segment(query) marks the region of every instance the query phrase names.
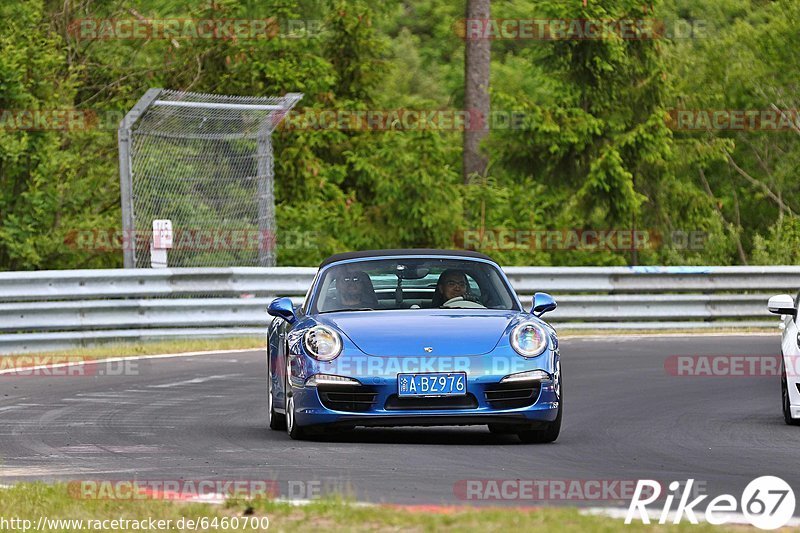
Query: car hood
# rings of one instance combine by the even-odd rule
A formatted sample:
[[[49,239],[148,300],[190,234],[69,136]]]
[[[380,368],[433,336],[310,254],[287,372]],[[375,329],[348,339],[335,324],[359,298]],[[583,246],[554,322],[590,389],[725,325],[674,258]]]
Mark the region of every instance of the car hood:
[[[474,310],[401,310],[397,311],[361,311],[326,313],[315,317],[319,322],[336,328],[345,335],[365,354],[379,356],[468,356],[488,353],[496,346],[511,322],[522,314],[516,311]],[[426,351],[426,347],[433,350]]]

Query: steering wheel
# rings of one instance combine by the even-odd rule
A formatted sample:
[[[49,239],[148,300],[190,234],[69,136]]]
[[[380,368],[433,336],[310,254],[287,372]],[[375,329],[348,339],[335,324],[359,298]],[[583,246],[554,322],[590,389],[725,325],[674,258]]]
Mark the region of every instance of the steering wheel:
[[[485,306],[478,302],[468,299],[463,296],[457,296],[443,303],[441,307],[448,308],[486,308]]]

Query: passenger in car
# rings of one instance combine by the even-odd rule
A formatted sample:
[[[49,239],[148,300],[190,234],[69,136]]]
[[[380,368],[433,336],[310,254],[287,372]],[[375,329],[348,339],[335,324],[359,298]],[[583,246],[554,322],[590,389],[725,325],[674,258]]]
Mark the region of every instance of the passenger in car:
[[[338,305],[336,307],[340,309],[348,309],[367,308],[376,309],[378,306],[378,301],[370,277],[364,271],[344,270],[337,276],[336,283]]]

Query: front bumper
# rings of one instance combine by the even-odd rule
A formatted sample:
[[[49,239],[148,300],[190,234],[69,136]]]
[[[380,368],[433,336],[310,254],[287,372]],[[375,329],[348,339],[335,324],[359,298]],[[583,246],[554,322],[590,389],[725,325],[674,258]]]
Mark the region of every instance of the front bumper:
[[[535,427],[537,422],[544,423],[555,420],[561,400],[555,390],[553,380],[547,380],[502,384],[497,376],[467,377],[467,396],[428,398],[398,398],[396,377],[373,378],[359,386],[337,385],[320,385],[316,387],[292,387],[295,403],[295,421],[302,426],[321,425],[332,426],[418,426],[499,424]]]

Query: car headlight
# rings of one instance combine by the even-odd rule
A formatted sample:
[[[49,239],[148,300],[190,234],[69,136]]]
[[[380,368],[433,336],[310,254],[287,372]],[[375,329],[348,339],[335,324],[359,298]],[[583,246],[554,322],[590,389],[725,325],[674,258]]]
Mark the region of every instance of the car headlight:
[[[337,332],[325,326],[315,326],[306,331],[303,338],[305,348],[308,354],[320,361],[331,361],[339,355],[342,349],[342,343],[341,338]]]
[[[544,352],[548,344],[547,333],[543,327],[534,322],[524,322],[514,327],[511,332],[510,337],[510,342],[515,351],[520,355],[524,357],[534,357],[539,355]]]

